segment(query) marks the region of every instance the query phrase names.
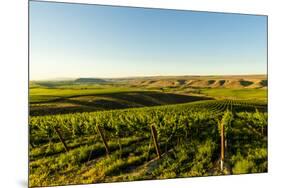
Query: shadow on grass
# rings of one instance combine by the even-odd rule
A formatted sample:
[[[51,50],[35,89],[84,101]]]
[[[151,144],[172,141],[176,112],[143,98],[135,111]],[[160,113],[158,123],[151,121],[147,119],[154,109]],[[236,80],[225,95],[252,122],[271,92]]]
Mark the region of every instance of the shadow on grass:
[[[144,91],[140,92],[124,92],[107,94],[89,95],[66,97],[50,101],[43,103],[35,103],[38,104],[45,104],[41,106],[35,106],[31,104],[30,109],[30,116],[42,115],[63,114],[68,113],[85,112],[89,112],[103,110],[121,109],[160,105],[175,104],[191,102],[202,100],[209,100],[212,98],[197,96],[192,96],[176,94],[168,93],[153,91]],[[63,104],[72,104],[72,106],[66,106]],[[53,107],[52,104],[57,104]]]

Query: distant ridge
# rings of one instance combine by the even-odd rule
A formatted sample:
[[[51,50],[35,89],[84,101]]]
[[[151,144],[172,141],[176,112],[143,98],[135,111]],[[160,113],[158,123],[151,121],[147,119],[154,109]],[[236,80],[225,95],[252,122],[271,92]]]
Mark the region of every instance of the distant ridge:
[[[175,77],[177,76],[157,77],[148,77],[144,78],[128,79],[128,82],[132,85],[137,86],[141,86],[149,88],[153,88],[174,87],[180,87],[185,88],[189,87],[194,88],[267,88],[267,75],[227,75],[225,76],[181,76]]]
[[[103,83],[108,82],[106,80],[97,78],[79,78],[75,80],[75,82],[82,83]]]

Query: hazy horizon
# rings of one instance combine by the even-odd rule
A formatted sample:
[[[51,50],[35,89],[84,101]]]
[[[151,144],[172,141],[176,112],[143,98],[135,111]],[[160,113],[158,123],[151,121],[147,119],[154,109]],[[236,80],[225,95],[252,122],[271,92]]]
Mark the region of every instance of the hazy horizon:
[[[88,78],[105,79],[118,79],[135,78],[141,78],[158,77],[194,77],[209,77],[232,76],[236,77],[235,76],[239,77],[240,76],[267,76],[267,74],[223,74],[219,75],[155,75],[137,76],[129,76],[111,77],[97,77],[93,76],[85,77],[57,77],[42,79],[30,79],[30,81],[45,81],[66,80],[73,80],[81,78]]]
[[[161,76],[204,75],[254,75],[267,73],[267,16],[218,13],[169,10],[106,6],[64,3],[30,1],[30,80],[47,80],[59,78],[115,78]]]

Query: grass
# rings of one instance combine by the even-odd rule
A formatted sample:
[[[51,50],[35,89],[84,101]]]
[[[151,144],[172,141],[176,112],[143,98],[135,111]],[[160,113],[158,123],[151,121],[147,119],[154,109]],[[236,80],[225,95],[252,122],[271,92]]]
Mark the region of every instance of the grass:
[[[121,87],[101,88],[93,88],[95,89],[89,88],[85,89],[77,88],[44,88],[40,87],[42,88],[31,88],[30,91],[30,101],[31,103],[38,102],[47,102],[56,99],[69,97],[76,96],[94,95],[103,94],[116,93],[132,91],[140,91],[136,89],[125,88]]]
[[[87,112],[103,110],[120,109],[127,108],[140,107],[161,105],[183,103],[190,102],[207,99],[211,99],[206,97],[198,96],[191,96],[179,94],[170,93],[155,91],[148,91],[139,89],[121,88],[110,88],[88,89],[79,89],[75,88],[71,89],[43,88],[33,88],[35,89],[30,89],[31,93],[30,98],[31,98],[30,113],[31,116],[38,115],[61,114],[69,113],[82,112]]]
[[[212,88],[208,89],[201,89],[201,94],[213,97],[222,98],[244,99],[256,99],[263,100],[267,99],[267,89],[253,89],[247,88],[239,89],[221,88]]]
[[[111,176],[121,171],[125,171],[130,166],[142,164],[146,159],[143,153],[148,147],[136,147],[141,143],[147,143],[147,139],[132,136],[130,137],[121,139],[122,150],[119,150],[118,142],[109,142],[109,146],[111,150],[111,155],[107,156],[106,155],[103,145],[99,142],[91,145],[80,146],[79,148],[75,148],[66,153],[59,153],[61,154],[41,158],[31,162],[30,165],[30,174],[31,185],[35,186],[36,185],[46,186],[55,185],[62,185],[68,182],[73,184],[73,183],[81,181],[81,177],[85,183],[98,182],[104,180],[105,176]]]

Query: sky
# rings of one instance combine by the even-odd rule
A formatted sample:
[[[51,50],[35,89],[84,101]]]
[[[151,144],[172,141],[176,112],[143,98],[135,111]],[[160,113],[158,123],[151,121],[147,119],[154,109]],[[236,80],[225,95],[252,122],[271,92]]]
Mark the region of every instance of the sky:
[[[267,74],[267,16],[218,13],[191,11],[122,7],[48,2],[30,1],[29,26],[30,80],[37,80],[64,78],[94,77],[105,78],[140,76],[191,75],[226,75],[249,74]]]

